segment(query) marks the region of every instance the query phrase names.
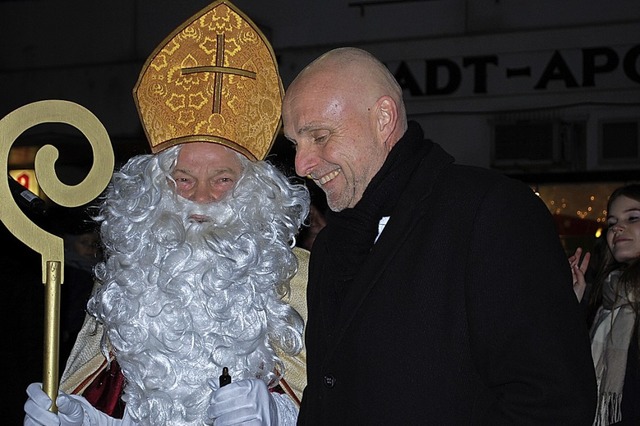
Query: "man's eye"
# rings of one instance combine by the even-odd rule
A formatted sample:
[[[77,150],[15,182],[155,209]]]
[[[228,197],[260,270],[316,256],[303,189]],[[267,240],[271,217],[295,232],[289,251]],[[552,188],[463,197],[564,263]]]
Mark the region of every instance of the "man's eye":
[[[187,186],[192,184],[192,180],[188,178],[184,177],[179,177],[174,179],[176,183],[177,184],[183,186]]]
[[[317,143],[322,143],[326,141],[328,137],[328,135],[320,135],[322,136],[318,136],[314,137],[314,142]]]

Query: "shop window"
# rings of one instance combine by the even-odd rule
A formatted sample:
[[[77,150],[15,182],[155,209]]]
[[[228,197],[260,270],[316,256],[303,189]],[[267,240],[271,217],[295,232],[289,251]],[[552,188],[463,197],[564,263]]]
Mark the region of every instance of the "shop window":
[[[583,169],[585,160],[585,121],[573,121],[551,120],[539,121],[527,120],[525,121],[499,122],[492,123],[492,152],[491,163],[493,168],[526,172],[532,170],[543,171],[547,170],[564,171]]]
[[[639,125],[640,121],[636,120],[634,121],[606,121],[600,123],[599,154],[600,164],[624,164],[636,162],[640,159],[640,146]]]
[[[505,165],[519,162],[536,163],[552,163],[556,156],[554,152],[554,127],[552,123],[522,123],[520,124],[497,124],[494,129],[494,163],[497,165]]]

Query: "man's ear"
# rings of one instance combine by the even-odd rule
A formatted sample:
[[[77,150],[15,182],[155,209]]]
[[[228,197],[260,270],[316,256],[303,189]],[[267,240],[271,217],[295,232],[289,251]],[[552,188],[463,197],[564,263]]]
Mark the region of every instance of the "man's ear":
[[[377,121],[377,130],[381,140],[386,142],[393,133],[396,127],[398,118],[398,112],[396,102],[389,96],[382,96],[377,102],[377,113],[376,117]]]

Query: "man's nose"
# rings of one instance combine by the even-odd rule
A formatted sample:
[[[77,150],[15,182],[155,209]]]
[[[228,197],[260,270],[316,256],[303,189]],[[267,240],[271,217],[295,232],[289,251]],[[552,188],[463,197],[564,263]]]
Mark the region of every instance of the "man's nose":
[[[296,148],[295,161],[294,159],[295,165],[296,174],[303,177],[308,177],[312,172],[317,165],[318,161],[317,160],[318,157],[311,147],[306,147],[300,143]]]
[[[208,186],[204,184],[198,183],[195,187],[191,200],[199,204],[206,204],[217,201],[221,198],[224,194],[217,191]]]

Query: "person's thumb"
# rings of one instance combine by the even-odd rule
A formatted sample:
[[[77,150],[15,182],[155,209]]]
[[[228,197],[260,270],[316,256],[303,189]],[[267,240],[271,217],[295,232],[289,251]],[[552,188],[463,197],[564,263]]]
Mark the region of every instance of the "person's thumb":
[[[73,399],[69,395],[62,393],[56,398],[56,403],[58,407],[58,414],[61,426],[82,426],[84,419],[84,410],[81,403]]]

